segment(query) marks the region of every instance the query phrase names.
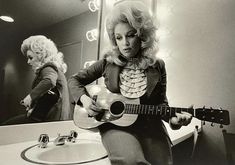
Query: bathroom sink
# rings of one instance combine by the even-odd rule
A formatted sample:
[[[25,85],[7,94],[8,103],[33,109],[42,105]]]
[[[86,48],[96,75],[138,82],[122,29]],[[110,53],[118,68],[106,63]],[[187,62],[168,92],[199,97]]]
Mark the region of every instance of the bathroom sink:
[[[21,153],[21,157],[25,160],[34,163],[51,165],[49,164],[58,165],[62,165],[79,164],[97,161],[103,159],[107,157],[107,155],[106,151],[101,142],[102,141],[91,139],[79,139],[74,143],[68,143],[68,142],[63,145],[59,146],[54,145],[53,142],[49,142],[46,148],[39,148],[38,145],[34,145],[27,148]]]

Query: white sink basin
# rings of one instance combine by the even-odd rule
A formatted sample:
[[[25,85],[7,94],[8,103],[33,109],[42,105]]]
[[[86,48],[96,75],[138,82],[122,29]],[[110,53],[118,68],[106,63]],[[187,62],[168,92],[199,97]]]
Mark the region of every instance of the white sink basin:
[[[107,157],[107,155],[106,151],[101,142],[102,141],[90,139],[79,139],[74,143],[66,142],[64,145],[60,146],[56,146],[52,143],[54,142],[49,142],[46,148],[40,148],[36,145],[30,147],[26,149],[21,153],[21,157],[25,160],[33,163],[42,164],[64,165],[75,164],[80,164],[84,163],[97,161],[101,159],[103,159]]]

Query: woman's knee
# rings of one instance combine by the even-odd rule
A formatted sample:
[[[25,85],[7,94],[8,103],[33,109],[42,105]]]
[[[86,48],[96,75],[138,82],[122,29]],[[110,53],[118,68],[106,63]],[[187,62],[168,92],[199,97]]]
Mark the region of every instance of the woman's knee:
[[[141,158],[137,156],[129,155],[125,155],[121,156],[109,156],[109,158],[111,162],[112,165],[149,165],[151,164],[144,159],[146,158]]]

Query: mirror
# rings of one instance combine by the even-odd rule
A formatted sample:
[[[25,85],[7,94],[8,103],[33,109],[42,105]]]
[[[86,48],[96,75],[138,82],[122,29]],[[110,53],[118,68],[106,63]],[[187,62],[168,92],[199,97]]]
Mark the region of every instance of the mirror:
[[[30,92],[32,83],[35,76],[25,57],[21,53],[20,48],[23,40],[32,35],[44,35],[54,41],[58,48],[64,55],[64,59],[68,66],[66,77],[68,78],[82,68],[85,62],[88,61],[97,60],[98,56],[98,40],[96,39],[89,41],[86,34],[94,29],[98,30],[99,26],[99,18],[100,14],[98,8],[93,4],[97,1],[87,0],[38,0],[34,1],[30,0],[23,0],[19,1],[11,0],[0,0],[0,15],[5,15],[12,16],[15,21],[11,23],[0,20],[0,70],[0,123],[14,116],[25,113],[25,107],[18,103]]]

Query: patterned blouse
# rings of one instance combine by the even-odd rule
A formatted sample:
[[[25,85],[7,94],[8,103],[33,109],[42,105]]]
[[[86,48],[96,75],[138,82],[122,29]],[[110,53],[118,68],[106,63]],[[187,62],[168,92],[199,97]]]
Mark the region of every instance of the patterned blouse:
[[[122,95],[128,98],[138,98],[145,94],[147,85],[147,78],[145,72],[145,70],[138,67],[135,62],[130,61],[127,64],[121,72],[120,75],[120,80],[119,84],[120,88],[120,91]]]

